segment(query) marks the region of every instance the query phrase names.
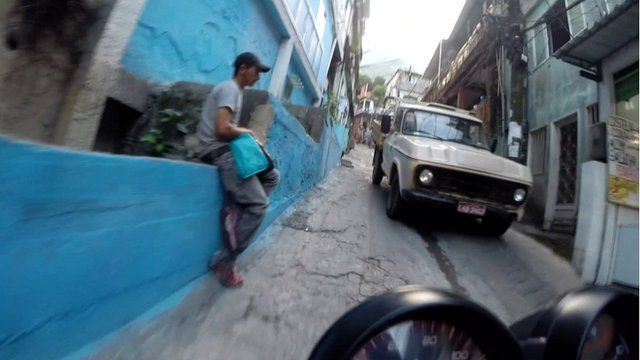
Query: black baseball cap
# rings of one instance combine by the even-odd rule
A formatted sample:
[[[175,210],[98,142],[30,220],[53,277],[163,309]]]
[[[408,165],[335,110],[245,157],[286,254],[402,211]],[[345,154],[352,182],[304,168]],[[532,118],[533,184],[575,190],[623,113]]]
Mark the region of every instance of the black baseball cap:
[[[234,62],[234,66],[237,71],[242,65],[246,65],[248,67],[256,66],[260,72],[268,72],[271,68],[261,63],[258,57],[254,54],[250,52],[244,52],[237,56]]]

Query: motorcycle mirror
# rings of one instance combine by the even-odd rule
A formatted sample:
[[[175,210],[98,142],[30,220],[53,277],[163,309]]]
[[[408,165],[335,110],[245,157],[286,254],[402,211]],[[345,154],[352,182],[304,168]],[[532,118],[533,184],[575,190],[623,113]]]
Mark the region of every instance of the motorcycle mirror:
[[[383,134],[387,134],[390,132],[391,124],[391,116],[389,115],[383,115],[381,121],[381,131]]]

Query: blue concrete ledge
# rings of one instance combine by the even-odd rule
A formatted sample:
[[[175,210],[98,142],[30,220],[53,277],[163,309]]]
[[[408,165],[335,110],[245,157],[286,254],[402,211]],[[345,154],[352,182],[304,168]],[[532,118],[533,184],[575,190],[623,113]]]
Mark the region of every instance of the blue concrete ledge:
[[[0,137],[0,285],[0,359],[34,359],[62,357],[120,328],[207,272],[208,257],[220,246],[219,212],[222,206],[222,189],[215,167],[185,162],[81,152],[20,142]],[[268,145],[282,176],[281,184],[271,196],[272,206],[261,231],[274,221],[291,203],[340,163],[341,145],[331,128],[325,128],[320,145],[313,142],[296,119],[290,115],[275,100],[270,100],[276,110]]]

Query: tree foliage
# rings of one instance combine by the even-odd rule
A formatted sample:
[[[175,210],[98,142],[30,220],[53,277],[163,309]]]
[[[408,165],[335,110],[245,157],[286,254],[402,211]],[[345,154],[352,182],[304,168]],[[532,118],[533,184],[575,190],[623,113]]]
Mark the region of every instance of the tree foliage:
[[[359,77],[359,86],[364,86],[362,85],[368,84],[371,89],[373,83],[370,77],[366,75],[362,74],[360,74]]]
[[[382,85],[378,84],[377,86],[376,84],[372,92],[372,96],[373,96],[376,103],[380,106],[381,106],[384,101],[385,93],[386,90],[384,85]]]

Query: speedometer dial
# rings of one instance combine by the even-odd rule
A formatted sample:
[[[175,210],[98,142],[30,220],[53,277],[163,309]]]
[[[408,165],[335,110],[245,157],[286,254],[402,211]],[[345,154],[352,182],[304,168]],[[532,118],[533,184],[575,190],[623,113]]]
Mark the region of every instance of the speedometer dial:
[[[602,314],[598,316],[589,330],[582,351],[581,360],[617,360],[632,359],[630,352],[625,340],[616,325],[614,318],[607,314]]]
[[[478,347],[473,338],[469,336],[460,328],[445,322],[426,320],[414,320],[400,323],[376,335],[363,345],[353,358],[355,360],[385,359],[402,360],[476,360],[487,359],[482,350]]]

